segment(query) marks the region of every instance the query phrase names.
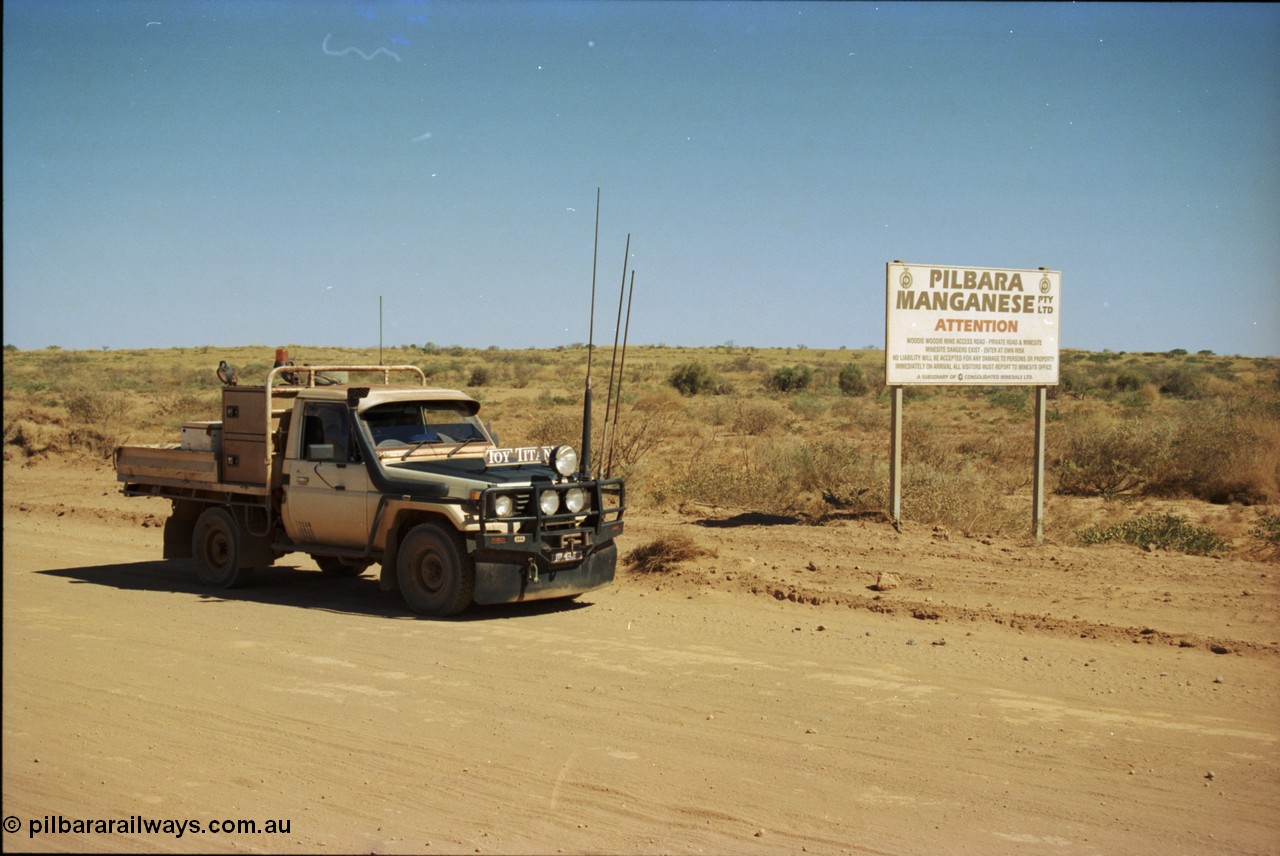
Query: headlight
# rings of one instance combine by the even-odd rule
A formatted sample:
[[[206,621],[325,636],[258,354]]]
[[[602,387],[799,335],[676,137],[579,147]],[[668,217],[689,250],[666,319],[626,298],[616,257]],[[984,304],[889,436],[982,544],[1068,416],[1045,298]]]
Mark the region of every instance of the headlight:
[[[555,490],[545,490],[539,496],[539,505],[544,515],[553,515],[559,508],[559,496]]]
[[[579,459],[575,449],[567,445],[557,446],[553,451],[553,464],[556,471],[562,476],[568,477],[577,470]]]
[[[513,498],[509,495],[499,495],[494,498],[493,503],[494,514],[498,517],[507,517],[511,515],[513,510]]]
[[[580,488],[572,488],[565,492],[564,502],[566,509],[571,513],[575,514],[579,512],[584,508],[586,501],[586,493]]]

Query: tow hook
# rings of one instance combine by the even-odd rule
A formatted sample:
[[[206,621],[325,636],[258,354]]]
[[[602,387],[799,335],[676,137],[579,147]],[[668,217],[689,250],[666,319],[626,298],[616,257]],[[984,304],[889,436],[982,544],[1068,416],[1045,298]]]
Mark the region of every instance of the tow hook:
[[[531,557],[528,562],[527,578],[531,583],[536,584],[539,582],[538,569],[536,560]]]

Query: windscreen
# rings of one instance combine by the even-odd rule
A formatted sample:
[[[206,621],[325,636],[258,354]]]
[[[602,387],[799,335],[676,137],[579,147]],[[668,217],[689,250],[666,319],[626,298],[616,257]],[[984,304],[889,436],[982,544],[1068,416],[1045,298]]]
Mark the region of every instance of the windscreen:
[[[456,444],[474,440],[488,440],[483,427],[466,404],[459,402],[394,402],[373,407],[363,412],[361,418],[367,426],[375,446],[382,449],[429,444]]]

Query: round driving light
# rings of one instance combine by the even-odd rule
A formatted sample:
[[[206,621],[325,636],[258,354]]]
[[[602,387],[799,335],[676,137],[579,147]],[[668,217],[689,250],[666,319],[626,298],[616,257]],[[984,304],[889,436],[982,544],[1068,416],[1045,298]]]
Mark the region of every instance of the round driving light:
[[[544,490],[539,497],[539,505],[544,515],[553,515],[559,508],[559,498],[557,492],[553,490]]]
[[[507,517],[511,515],[513,510],[513,498],[508,495],[499,495],[494,498],[493,505],[494,512],[497,517]]]
[[[562,476],[570,476],[577,470],[579,459],[576,450],[569,446],[564,445],[556,447],[553,451],[553,464],[556,471]]]
[[[565,493],[564,502],[566,509],[571,513],[577,513],[581,511],[585,505],[586,499],[586,493],[580,488],[571,488]]]

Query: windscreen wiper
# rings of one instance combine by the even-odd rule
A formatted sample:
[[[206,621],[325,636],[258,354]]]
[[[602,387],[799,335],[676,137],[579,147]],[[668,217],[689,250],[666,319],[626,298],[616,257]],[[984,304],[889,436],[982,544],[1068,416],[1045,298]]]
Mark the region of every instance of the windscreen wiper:
[[[464,447],[475,442],[485,442],[487,438],[479,437],[472,437],[463,441],[452,448],[446,456],[446,458],[451,458],[453,455]]]
[[[401,460],[405,460],[411,455],[424,445],[431,443],[436,443],[440,441],[440,437],[438,435],[429,437],[420,441],[409,449],[401,458]]]

